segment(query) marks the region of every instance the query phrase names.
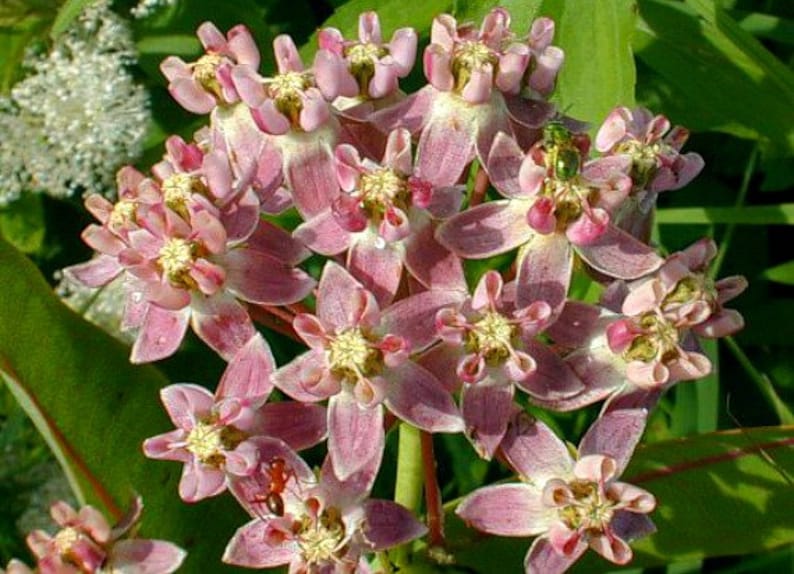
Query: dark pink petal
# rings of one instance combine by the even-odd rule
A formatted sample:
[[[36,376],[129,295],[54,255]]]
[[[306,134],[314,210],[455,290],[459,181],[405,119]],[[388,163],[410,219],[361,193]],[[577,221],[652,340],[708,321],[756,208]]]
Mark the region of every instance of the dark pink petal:
[[[596,330],[603,327],[601,318],[603,310],[596,306],[575,301],[567,301],[555,322],[546,329],[546,333],[553,339],[556,344],[573,348],[582,346],[595,335]]]
[[[169,92],[174,99],[183,107],[189,111],[198,114],[207,114],[213,110],[217,104],[215,98],[206,91],[192,78],[177,78],[171,81],[168,87]]]
[[[748,286],[748,283],[746,278],[742,276],[731,276],[716,281],[715,286],[717,291],[719,304],[722,305],[738,296],[746,290]]]
[[[517,200],[500,200],[482,204],[454,216],[439,226],[436,232],[438,241],[457,255],[468,258],[485,258],[508,251],[525,243],[533,236],[534,232],[526,223],[526,214],[529,208],[529,202]]]
[[[132,349],[130,360],[134,364],[150,362],[162,359],[171,355],[178,349],[186,332],[191,313],[189,306],[174,312],[154,305],[149,305],[138,335]]]
[[[496,135],[488,157],[487,168],[489,178],[493,186],[504,196],[508,198],[525,198],[528,194],[523,191],[519,183],[518,175],[523,163],[525,155],[513,137],[501,131]]]
[[[541,127],[548,121],[553,118],[556,112],[555,106],[551,103],[535,99],[528,99],[518,95],[516,96],[505,95],[504,100],[511,118],[527,131],[527,130],[534,135],[533,142],[538,136],[537,129]],[[520,137],[518,141],[522,141]]]
[[[623,565],[629,563],[633,557],[633,552],[627,543],[623,540],[615,536],[608,529],[604,532],[595,534],[589,538],[589,546],[595,551],[606,559],[616,564]]]
[[[390,133],[393,129],[401,127],[406,129],[413,134],[417,132],[424,126],[433,102],[438,92],[431,86],[426,86],[386,109],[376,112],[370,116],[370,122],[384,133]]]
[[[374,299],[350,273],[336,263],[328,262],[325,266],[319,284],[317,308],[317,316],[329,332],[335,332],[356,325],[366,314],[378,309]]]
[[[474,133],[456,116],[452,113],[448,113],[436,118],[422,130],[417,150],[417,172],[424,179],[439,187],[450,186],[456,184],[464,169],[474,157]]]
[[[557,225],[557,221],[555,213],[555,204],[551,197],[539,197],[533,202],[532,206],[527,215],[527,222],[537,232],[544,235],[548,235],[555,232]]]
[[[453,290],[432,290],[413,295],[399,301],[384,310],[381,316],[379,329],[385,334],[396,335],[408,341],[412,351],[420,350],[436,340],[435,318],[438,311],[449,306],[459,306],[466,297],[465,292]]]
[[[117,258],[101,254],[87,262],[69,267],[63,270],[65,274],[74,280],[89,287],[99,287],[107,284],[120,274],[123,268],[119,263]]]
[[[339,392],[341,386],[339,381],[329,373],[327,362],[325,356],[325,351],[317,349],[300,355],[274,373],[273,378],[274,384],[293,399],[305,402],[314,402],[323,400]]]
[[[599,238],[586,246],[577,246],[577,252],[585,262],[596,270],[609,276],[621,279],[635,279],[658,269],[664,263],[655,250],[610,224]]]
[[[256,518],[236,531],[226,547],[222,559],[224,563],[251,568],[268,568],[288,564],[299,557],[300,549],[295,541],[286,537],[279,543],[275,543],[275,538],[269,535],[271,528],[270,523],[272,519],[266,518]]]
[[[518,386],[534,398],[551,402],[571,397],[585,390],[585,385],[564,361],[553,351],[548,346],[536,341],[526,341],[526,352],[535,360],[536,368],[529,376],[515,381]]]
[[[228,295],[216,295],[208,298],[195,297],[193,301],[193,314],[191,320],[193,329],[197,335],[227,361],[231,360],[234,356],[257,333],[245,308],[235,299]]]
[[[616,481],[612,481],[606,487],[606,494],[610,500],[616,501],[624,511],[646,514],[652,512],[656,507],[656,500],[654,496],[647,491],[636,486],[622,482]]]
[[[579,446],[580,456],[596,454],[606,455],[614,459],[617,465],[616,476],[621,475],[632,455],[644,431],[648,412],[644,409],[632,409],[630,410],[616,410],[602,414],[593,424],[582,439]]]
[[[487,379],[475,384],[464,386],[461,401],[461,408],[467,435],[471,440],[480,456],[488,460],[492,458],[504,436],[510,418],[513,413],[513,396],[514,386],[509,383],[492,383]]]
[[[103,568],[108,568],[112,571],[122,574],[169,574],[176,571],[181,565],[187,553],[177,546],[171,543],[158,540],[129,539],[117,541],[111,548],[107,563]]]
[[[209,467],[203,465],[194,459],[185,463],[179,486],[179,495],[182,500],[186,502],[194,502],[218,495],[226,489],[226,475],[222,470]]]
[[[742,316],[738,311],[731,309],[722,309],[712,316],[706,321],[693,327],[692,331],[697,335],[708,338],[719,338],[731,335],[741,330],[744,326],[744,320]]]
[[[561,574],[567,571],[581,556],[588,548],[587,543],[581,540],[571,550],[569,554],[563,555],[558,553],[546,537],[540,537],[535,540],[526,556],[524,564],[526,574]]]
[[[489,103],[484,107],[491,107],[491,112],[483,117],[479,118],[473,118],[470,129],[474,130],[476,134],[475,147],[476,156],[481,165],[486,166],[495,137],[501,132],[512,132],[511,126],[507,115],[493,110],[493,104]],[[499,98],[498,94],[495,98]]]
[[[305,91],[303,101],[303,105],[299,115],[299,126],[305,132],[309,133],[318,129],[328,122],[330,115],[330,110],[329,105],[323,97],[322,93],[316,88],[310,88]]]
[[[264,253],[245,248],[233,249],[222,257],[221,262],[227,273],[227,288],[242,299],[250,302],[268,305],[282,305],[296,302],[306,297],[315,286],[315,281],[303,271],[282,262]]]
[[[288,132],[291,125],[289,119],[285,116],[277,109],[273,100],[267,99],[259,107],[251,108],[251,117],[259,128],[268,135],[282,135]]]
[[[238,243],[251,237],[257,227],[265,222],[260,220],[259,215],[260,209],[264,211],[264,207],[261,206],[259,198],[253,189],[248,189],[240,198],[225,206],[220,214],[221,222],[227,233],[227,238],[230,243]]]
[[[362,500],[367,498],[373,486],[381,464],[383,452],[379,450],[374,457],[365,463],[363,467],[343,480],[339,479],[333,466],[330,456],[326,457],[320,472],[320,481],[323,491],[329,500],[333,500],[338,507],[356,507],[360,508]]]
[[[518,258],[518,272],[516,288],[516,305],[520,308],[537,301],[546,301],[555,313],[559,312],[566,299],[573,269],[573,255],[571,247],[566,237],[559,233],[544,235],[533,233],[530,240],[520,250]]]
[[[454,86],[454,78],[451,72],[450,52],[435,44],[431,44],[425,50],[423,57],[423,62],[425,75],[429,83],[437,90],[444,92],[451,91]]]
[[[297,241],[285,230],[265,220],[261,220],[253,234],[246,241],[246,247],[251,250],[263,253],[291,265],[296,265],[304,260],[309,256],[310,252]]]
[[[347,267],[351,274],[361,282],[363,286],[373,294],[381,307],[387,306],[393,299],[397,291],[401,279],[403,266],[402,255],[398,246],[391,242],[379,247],[381,239],[369,230],[356,236],[348,253],[347,262]]]
[[[553,478],[570,477],[573,469],[573,461],[564,442],[559,439],[544,423],[535,420],[523,413],[518,413],[513,419],[501,445],[503,454],[508,463],[518,472],[521,477],[542,487],[548,480]]]
[[[449,392],[445,390],[443,386],[429,371],[410,361],[406,361],[397,367],[391,369],[384,373],[387,383],[385,402],[389,409],[399,417],[427,432],[459,432],[463,430],[463,422]]]
[[[417,361],[420,366],[422,366],[436,376],[446,390],[451,393],[456,392],[461,385],[461,381],[456,372],[457,367],[463,356],[459,344],[448,344],[442,343],[434,346],[421,355]]]
[[[204,419],[210,415],[215,400],[212,394],[206,388],[193,384],[176,384],[163,388],[160,392],[160,398],[174,425],[178,428],[188,432],[193,429],[197,420]]]
[[[290,154],[285,154],[284,163],[285,178],[292,192],[295,205],[305,220],[329,207],[339,192],[331,146],[323,140],[316,139],[302,143],[300,146],[290,147]]]
[[[565,232],[566,236],[572,244],[580,247],[589,245],[597,241],[605,232],[610,222],[609,214],[604,210],[600,208],[594,208],[587,212],[583,212],[580,217],[568,225]]]
[[[294,402],[280,402],[264,405],[261,410],[264,420],[261,429],[263,435],[279,438],[295,450],[302,450],[315,445],[324,439],[327,433],[327,415],[325,407],[319,405]]]
[[[544,508],[539,490],[527,484],[504,484],[481,488],[466,497],[458,507],[455,512],[468,524],[481,531],[502,536],[526,537],[541,534],[547,530],[549,524],[555,517],[555,510]]]
[[[215,394],[220,398],[234,397],[255,399],[260,398],[267,398],[273,387],[270,377],[275,369],[275,363],[269,346],[261,335],[256,334],[235,354],[224,372]]]
[[[639,514],[632,512],[617,510],[613,516],[610,526],[615,535],[625,540],[629,541],[648,536],[656,532],[656,527],[649,517],[643,514]]]
[[[364,520],[363,535],[370,544],[373,551],[379,551],[396,546],[423,536],[427,532],[427,528],[407,509],[400,505],[386,500],[367,500],[364,504]]]
[[[427,289],[439,289],[466,290],[466,284],[461,259],[438,242],[435,237],[435,225],[429,220],[425,220],[417,225],[412,225],[412,234],[404,240],[404,264],[411,275]]]
[[[344,391],[330,398],[328,412],[328,450],[336,475],[340,480],[344,480],[363,467],[384,448],[383,409],[379,404],[372,407],[361,407],[351,393]]]

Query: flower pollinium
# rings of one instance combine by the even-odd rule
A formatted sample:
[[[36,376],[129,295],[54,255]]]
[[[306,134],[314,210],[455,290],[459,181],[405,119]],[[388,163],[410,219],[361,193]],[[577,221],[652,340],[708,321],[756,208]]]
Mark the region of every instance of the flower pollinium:
[[[389,50],[384,46],[380,46],[370,42],[357,42],[344,48],[344,55],[349,63],[349,68],[350,72],[357,81],[360,87],[360,95],[366,97],[369,92],[369,84],[375,74],[375,65],[380,59],[385,57],[389,54]]]
[[[225,460],[225,452],[233,450],[246,438],[246,434],[234,427],[220,425],[212,421],[204,422],[198,421],[190,431],[185,441],[187,450],[194,455],[202,463],[211,467],[220,468]]]
[[[183,287],[192,287],[193,281],[188,274],[195,259],[196,244],[181,238],[170,238],[164,243],[159,252],[157,263],[165,276],[174,286]]]
[[[313,83],[310,75],[304,72],[289,71],[275,76],[267,80],[266,89],[268,94],[273,100],[278,111],[288,118],[294,126],[299,125],[299,115],[303,108],[303,94],[308,88],[312,87]]]
[[[472,76],[472,72],[480,70],[489,66],[494,67],[498,62],[498,56],[485,43],[477,41],[465,41],[458,44],[453,51],[452,60],[452,74],[455,80],[454,86],[454,90],[459,93],[464,89]]]
[[[406,179],[393,170],[386,168],[382,168],[361,176],[359,188],[360,206],[366,213],[370,220],[377,222],[395,207],[405,212],[410,202],[410,196]]]
[[[638,360],[639,361],[648,362],[658,358],[663,362],[678,356],[679,330],[663,317],[654,312],[649,312],[642,315],[636,323],[642,334],[635,338],[623,353],[623,357],[628,361]]]
[[[629,155],[632,160],[632,166],[630,174],[635,189],[645,189],[654,178],[658,170],[660,156],[674,154],[676,151],[663,141],[659,140],[651,143],[647,143],[634,139],[627,139],[619,144],[616,148],[615,153]]]
[[[334,507],[324,508],[319,517],[304,515],[296,524],[296,538],[303,559],[309,566],[338,561],[338,556],[345,543],[345,527],[339,510]]]
[[[331,340],[328,351],[328,359],[331,372],[347,382],[354,383],[361,379],[378,372],[382,366],[380,352],[376,349],[359,328],[352,328],[341,333]]]
[[[615,503],[608,498],[596,482],[585,480],[575,480],[568,483],[568,493],[554,492],[554,502],[559,504],[558,515],[561,521],[572,530],[579,530],[595,534],[603,532],[611,521],[615,510]]]
[[[137,202],[126,199],[122,199],[114,204],[108,220],[108,224],[111,229],[121,229],[129,226],[129,224],[134,223],[137,210]]]
[[[489,366],[495,366],[500,364],[511,355],[512,347],[512,339],[515,333],[515,328],[506,317],[495,311],[487,311],[482,318],[473,323],[466,336],[465,345],[467,351],[481,355]]]
[[[189,217],[187,206],[193,193],[204,193],[205,187],[199,178],[185,173],[176,173],[166,178],[161,185],[164,200],[166,205],[185,219]]]
[[[223,57],[217,53],[209,52],[198,59],[192,66],[192,74],[196,81],[204,88],[220,98],[222,95],[221,86],[217,78],[217,70],[224,61]]]

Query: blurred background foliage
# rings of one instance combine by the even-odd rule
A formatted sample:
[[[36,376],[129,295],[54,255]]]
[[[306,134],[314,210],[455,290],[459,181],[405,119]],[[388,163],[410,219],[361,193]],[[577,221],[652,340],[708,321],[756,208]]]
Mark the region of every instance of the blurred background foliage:
[[[613,105],[644,105],[693,131],[686,150],[699,152],[707,162],[704,172],[686,189],[661,195],[654,238],[665,252],[673,252],[706,235],[721,245],[715,276],[742,274],[750,280],[750,288],[735,304],[747,320],[744,332],[705,349],[718,369],[705,381],[677,385],[654,413],[645,441],[654,443],[721,430],[794,424],[794,250],[794,195],[794,4],[788,0],[654,0],[622,1],[507,0],[516,32],[523,33],[536,15],[554,15],[558,23],[557,42],[568,54],[556,101],[564,111],[597,125]],[[169,96],[158,64],[169,54],[193,61],[201,51],[194,30],[208,19],[224,30],[243,22],[251,29],[262,51],[265,76],[275,69],[269,45],[277,34],[291,33],[308,64],[313,53],[315,31],[327,22],[349,34],[355,29],[358,12],[377,8],[387,36],[398,26],[415,26],[426,45],[433,16],[449,11],[461,19],[479,20],[494,4],[480,0],[429,0],[420,4],[396,0],[289,0],[175,0],[136,20],[129,15],[135,1],[116,1],[113,9],[130,19],[139,55],[132,74],[150,93],[151,123],[138,166],[144,170],[162,157],[164,138],[173,133],[188,137],[206,121],[182,110]],[[32,526],[25,518],[31,506],[47,507],[41,488],[61,493],[66,489],[46,446],[9,391],[0,385],[0,522],[0,564],[27,555],[20,530]],[[91,254],[78,237],[90,220],[79,197],[60,199],[29,193],[0,210],[0,235],[32,260],[51,285],[58,269],[87,259]],[[22,64],[27,49],[46,49],[90,2],[86,0],[1,0],[0,5],[0,94],[6,94],[26,74]],[[482,484],[509,475],[498,463],[481,462],[461,436],[438,436],[436,444],[444,500],[452,500]],[[790,546],[734,557],[725,543],[721,551],[662,566],[657,565],[637,572],[676,574],[691,572],[794,572],[794,551]],[[81,325],[49,337],[50,326],[40,322],[41,337],[31,342],[17,331],[6,281],[19,259],[0,256],[0,287],[7,299],[0,303],[0,319],[0,348],[41,355],[30,363],[56,361],[67,351],[56,343],[83,330]],[[224,367],[220,360],[190,337],[177,356],[161,363],[146,376],[154,380],[193,381],[213,387]],[[597,408],[563,415],[536,413],[574,443],[597,414]],[[394,487],[396,436],[391,432],[375,495],[391,498]],[[32,291],[43,302],[36,321],[73,321],[48,306],[43,284]],[[298,351],[294,344],[268,333],[278,363],[284,363]],[[95,383],[78,368],[64,375],[63,388],[77,390]],[[107,412],[95,416],[111,423],[123,399],[115,397],[106,410],[90,403],[80,408]],[[592,298],[598,291],[583,274],[573,284],[578,296]],[[411,92],[423,84],[420,59],[403,89]],[[791,467],[781,461],[771,461],[792,492]],[[136,384],[140,371],[132,370],[110,385]],[[579,571],[609,570],[604,562],[587,561]],[[177,506],[174,469],[168,469],[169,495]],[[157,412],[156,382],[144,394]],[[151,416],[156,433],[165,429],[161,414]],[[100,345],[113,345],[96,334],[86,335]],[[233,512],[227,523],[242,524],[242,515]],[[789,514],[794,507],[791,495],[782,501]],[[127,461],[142,459],[133,445]],[[105,400],[105,394],[85,392],[96,400]],[[126,357],[120,344],[113,357]],[[741,535],[745,526],[737,522],[734,530]],[[686,524],[679,525],[679,534],[686,537]],[[25,298],[24,281],[16,295]],[[319,463],[320,450],[308,457]]]

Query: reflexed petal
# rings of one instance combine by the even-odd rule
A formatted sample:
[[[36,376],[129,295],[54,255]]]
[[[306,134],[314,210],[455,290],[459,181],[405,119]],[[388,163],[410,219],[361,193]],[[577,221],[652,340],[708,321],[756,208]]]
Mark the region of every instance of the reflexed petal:
[[[196,502],[200,500],[220,494],[226,489],[226,474],[221,470],[205,466],[194,459],[185,463],[181,479],[179,485],[179,495],[182,500],[186,502]]]
[[[606,490],[610,500],[617,501],[625,511],[630,512],[646,514],[652,512],[656,506],[656,500],[654,496],[647,491],[643,489],[630,484],[615,481],[606,486]]]
[[[554,313],[559,312],[566,299],[573,269],[573,255],[571,247],[566,237],[559,233],[544,235],[532,232],[531,239],[520,249],[518,257],[518,273],[516,287],[516,305],[520,308],[537,301],[544,301],[550,305]]]
[[[270,436],[280,439],[295,450],[302,450],[315,445],[324,439],[327,433],[327,415],[325,407],[319,405],[294,402],[281,402],[264,405],[261,410],[264,420],[260,430],[263,435]]]
[[[444,307],[461,305],[466,296],[463,291],[447,290],[427,291],[413,295],[401,300],[384,310],[381,316],[379,329],[385,334],[396,335],[408,341],[412,351],[417,351],[427,346],[437,338],[435,326],[435,318],[438,311]]]
[[[481,457],[490,460],[496,451],[506,431],[509,419],[513,413],[513,385],[508,382],[504,384],[488,384],[487,379],[475,384],[464,386],[461,402],[461,407],[467,434]]]
[[[177,311],[166,310],[156,305],[149,305],[137,338],[133,346],[130,361],[135,364],[156,361],[172,355],[177,350],[183,339],[190,319],[191,311],[189,306]]]
[[[63,270],[65,274],[74,280],[89,287],[99,287],[107,284],[120,274],[123,269],[117,258],[107,255],[101,254],[87,262],[69,267]]]
[[[407,361],[385,372],[383,377],[387,379],[386,397],[385,402],[389,409],[399,417],[427,432],[459,432],[463,430],[463,422],[451,396],[431,373],[413,362]]]
[[[245,248],[232,249],[220,259],[227,273],[227,288],[237,294],[240,298],[250,302],[268,305],[282,305],[296,302],[306,297],[315,285],[315,281],[303,271],[282,262],[264,253]]]
[[[338,478],[344,480],[360,469],[380,451],[384,448],[383,409],[379,404],[372,407],[361,407],[351,393],[344,391],[330,398],[328,412],[328,451],[333,463],[333,467]]]
[[[181,462],[187,462],[194,456],[186,450],[183,445],[178,446],[174,443],[184,443],[186,436],[186,432],[181,429],[175,430],[152,437],[145,440],[142,448],[145,455],[149,458],[164,460],[171,460]]]
[[[268,568],[288,564],[299,556],[300,551],[295,541],[286,538],[278,544],[274,544],[274,537],[268,535],[271,528],[269,522],[273,519],[263,518],[256,518],[236,531],[225,550],[222,561],[226,563],[251,568]]]
[[[333,262],[328,262],[325,266],[319,284],[319,290],[317,298],[317,316],[329,332],[333,333],[358,324],[361,318],[377,310],[377,304],[373,298],[352,275],[339,265]]]
[[[591,548],[606,559],[616,564],[624,565],[630,562],[633,556],[633,552],[625,541],[613,535],[607,530],[606,532],[597,534],[589,538],[589,544]]]
[[[424,179],[439,187],[450,186],[456,184],[464,169],[474,159],[474,135],[453,111],[434,118],[432,122],[425,127],[421,134],[417,150],[416,171]]]
[[[283,34],[276,37],[273,42],[273,51],[277,64],[279,73],[294,72],[302,72],[304,68],[294,42],[290,36]]]
[[[564,398],[571,397],[585,390],[585,385],[564,361],[553,351],[547,346],[538,341],[525,341],[527,353],[535,360],[536,368],[528,377],[515,379],[515,383],[523,390],[528,393],[534,398],[552,402]]]
[[[260,59],[259,51],[255,41],[247,28],[243,25],[237,25],[230,29],[227,34],[228,40],[227,48],[235,57],[238,63],[248,66],[255,70],[259,67]]]
[[[225,295],[217,295],[208,298],[200,297],[193,297],[193,311],[191,322],[194,330],[197,335],[227,361],[231,360],[238,351],[257,333],[247,312],[243,306],[231,296]]]
[[[216,391],[216,396],[220,398],[236,397],[253,399],[258,398],[267,398],[273,387],[270,377],[275,369],[275,362],[268,344],[260,334],[256,334],[233,356],[223,375]]]
[[[526,223],[526,214],[529,208],[529,203],[521,200],[500,200],[482,204],[454,216],[440,225],[435,234],[440,243],[461,257],[470,258],[485,258],[508,251],[525,243],[533,236],[534,232]]]
[[[158,540],[129,539],[117,541],[111,548],[108,562],[103,568],[109,568],[112,572],[120,574],[169,574],[176,571],[181,565],[187,553],[177,546],[171,543]]]
[[[520,413],[514,417],[502,443],[501,448],[506,460],[519,474],[522,478],[529,481],[541,488],[550,478],[565,478],[571,476],[573,467],[573,461],[564,442],[559,439],[544,423],[532,419],[527,415]]]
[[[216,106],[216,99],[202,88],[193,78],[176,78],[169,83],[168,90],[171,95],[182,107],[191,112],[198,114],[207,114],[213,110]]]
[[[593,208],[589,213],[585,212],[567,227],[565,233],[571,243],[578,246],[587,246],[597,241],[605,232],[610,220],[609,214],[604,210],[600,208]]]
[[[193,384],[175,384],[164,388],[160,392],[160,398],[173,423],[178,428],[189,432],[195,425],[196,421],[209,416],[215,401],[213,396],[206,388]]]
[[[387,243],[381,247],[379,241],[384,241],[372,232],[368,230],[362,234],[358,234],[353,241],[347,257],[347,267],[351,274],[361,282],[363,286],[373,294],[381,307],[386,307],[393,299],[397,291],[401,279],[403,266],[401,246],[391,243]]]
[[[387,500],[367,500],[364,504],[365,517],[363,531],[363,535],[372,546],[372,550],[379,551],[413,540],[422,536],[427,532],[427,528],[407,509],[400,505]]]
[[[581,456],[596,454],[606,455],[614,459],[617,465],[616,476],[621,475],[629,461],[644,431],[648,412],[643,409],[633,409],[629,410],[616,410],[602,414],[593,424],[582,439],[579,446],[579,452]]]
[[[562,555],[557,552],[546,537],[540,537],[534,541],[529,551],[526,556],[524,564],[526,574],[561,574],[568,570],[579,558],[586,550],[588,546],[584,541],[580,541],[575,547],[569,555]]]
[[[274,384],[293,399],[304,402],[314,402],[323,400],[337,393],[341,388],[338,380],[329,373],[324,350],[312,350],[301,355],[277,370],[273,375]]]
[[[523,537],[541,534],[547,530],[555,511],[544,507],[538,490],[527,484],[504,484],[481,488],[466,497],[458,507],[455,512],[468,524],[481,531],[502,536],[512,536]]]
[[[635,279],[658,269],[664,263],[655,250],[610,224],[599,238],[590,244],[577,246],[577,252],[585,262],[596,270],[609,276],[621,279]]]

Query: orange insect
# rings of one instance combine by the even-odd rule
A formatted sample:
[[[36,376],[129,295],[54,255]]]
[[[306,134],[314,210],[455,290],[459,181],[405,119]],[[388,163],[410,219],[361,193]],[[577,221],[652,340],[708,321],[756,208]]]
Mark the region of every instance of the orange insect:
[[[267,491],[254,496],[252,502],[264,503],[272,514],[279,516],[284,516],[284,503],[282,494],[286,488],[286,484],[291,477],[295,479],[295,474],[293,470],[287,467],[286,461],[279,457],[275,457],[269,462],[267,471],[270,481]]]

